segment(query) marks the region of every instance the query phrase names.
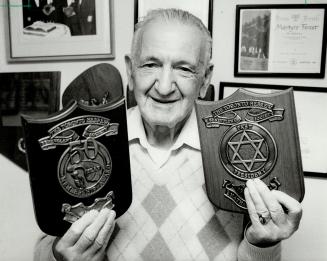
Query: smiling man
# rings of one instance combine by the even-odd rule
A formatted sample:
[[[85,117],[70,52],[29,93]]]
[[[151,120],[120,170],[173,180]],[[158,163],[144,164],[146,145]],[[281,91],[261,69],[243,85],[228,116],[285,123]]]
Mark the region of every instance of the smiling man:
[[[245,193],[251,222],[243,232],[243,215],[215,209],[208,199],[204,187],[204,178],[199,138],[194,107],[194,100],[204,95],[209,84],[213,68],[210,59],[212,41],[209,33],[199,19],[188,13],[180,10],[170,9],[167,10],[156,10],[147,15],[144,20],[137,25],[133,40],[131,55],[125,57],[130,90],[134,90],[137,106],[128,111],[129,143],[133,191],[133,201],[128,211],[117,220],[114,233],[113,211],[90,212],[74,223],[64,236],[56,240],[53,249],[55,255],[58,260],[103,260],[106,256],[110,260],[203,260],[237,261],[281,260],[280,241],[289,237],[298,227],[301,217],[301,207],[299,203],[282,192],[270,191],[261,180],[248,181]],[[54,260],[51,248],[54,238],[44,237],[39,243],[36,250],[36,260]]]

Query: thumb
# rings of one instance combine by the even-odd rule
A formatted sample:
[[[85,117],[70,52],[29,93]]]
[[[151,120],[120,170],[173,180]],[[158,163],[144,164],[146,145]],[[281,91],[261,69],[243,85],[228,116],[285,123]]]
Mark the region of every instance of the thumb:
[[[275,190],[272,191],[272,192],[276,198],[279,203],[284,207],[284,210],[291,221],[297,222],[298,224],[302,216],[302,208],[300,203],[296,200],[290,196],[285,193],[281,191]],[[286,208],[286,212],[285,210]]]

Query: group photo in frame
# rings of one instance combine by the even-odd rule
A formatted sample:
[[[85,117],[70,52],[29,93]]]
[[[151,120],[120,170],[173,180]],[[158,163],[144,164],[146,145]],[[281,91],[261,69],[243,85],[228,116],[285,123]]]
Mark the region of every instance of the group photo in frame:
[[[37,0],[17,0],[14,5],[8,0],[9,49],[8,62],[63,60],[114,58],[113,6],[113,0],[100,1],[96,0],[68,0],[64,1],[60,0],[41,1]]]
[[[327,164],[325,154],[322,152],[327,145],[327,140],[325,137],[325,131],[327,127],[327,117],[321,117],[321,113],[327,111],[327,105],[326,101],[327,97],[327,89],[323,87],[318,87],[283,85],[255,84],[249,83],[221,82],[220,81],[218,99],[220,100],[229,96],[239,88],[243,88],[251,92],[269,94],[291,88],[293,89],[294,99],[299,136],[303,169],[305,176],[320,177],[327,178]]]
[[[247,77],[286,77],[309,78],[324,78],[325,71],[326,51],[326,33],[327,21],[326,16],[327,4],[300,4],[288,5],[236,5],[235,53],[234,76]]]
[[[134,22],[135,24],[146,15],[148,11],[155,9],[164,8],[175,8],[185,10],[198,17],[208,29],[212,35],[212,24],[213,0],[200,0],[202,1],[194,0],[154,0],[134,0]]]

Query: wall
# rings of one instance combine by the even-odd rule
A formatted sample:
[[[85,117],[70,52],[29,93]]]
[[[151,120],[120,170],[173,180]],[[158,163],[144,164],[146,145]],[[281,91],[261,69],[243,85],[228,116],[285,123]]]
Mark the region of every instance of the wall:
[[[233,74],[234,62],[235,4],[284,4],[285,0],[271,0],[267,1],[253,0],[240,0],[236,1],[226,0],[214,0],[213,28],[213,62],[215,66],[212,82],[217,88],[220,81],[242,82],[272,84],[286,84],[306,86],[316,86],[327,87],[327,79],[293,79],[271,78],[234,78]],[[311,178],[305,177],[306,194],[303,203],[304,213],[300,229],[291,238],[283,243],[283,255],[285,261],[306,260],[314,261],[327,260],[327,225],[325,221],[327,216],[327,205],[323,201],[327,196],[327,179]],[[16,63],[8,64],[6,54],[7,42],[7,12],[6,8],[0,8],[0,72],[39,71],[62,71],[61,92],[80,72],[101,61],[46,62],[38,63]],[[126,85],[124,55],[129,52],[133,29],[134,0],[115,0],[114,5],[114,22],[116,59],[105,61],[117,67],[122,74],[124,85]],[[33,241],[37,228],[30,229],[21,238],[12,234],[23,230],[17,229],[13,231],[8,228],[4,229],[5,220],[11,220],[9,225],[15,227],[20,217],[13,219],[9,217],[14,214],[10,211],[6,212],[0,209],[0,256],[12,257],[12,260],[21,260],[22,255],[25,261],[31,259]],[[23,191],[28,189],[28,182],[23,171],[0,156],[0,162],[1,170],[0,175],[2,184],[1,189],[7,187],[5,182],[16,182],[20,179],[24,185]],[[17,193],[11,197],[2,193],[0,201],[0,206],[6,205],[9,210],[12,204],[22,202]],[[25,244],[20,252],[3,247],[5,235],[10,235],[10,243]],[[292,4],[299,3],[304,3],[304,1],[294,0],[289,0],[286,2]],[[307,1],[307,3],[326,3],[326,0]],[[33,223],[33,216],[30,212],[24,212]],[[31,204],[30,194],[28,195],[26,204]],[[13,190],[19,191],[14,185]],[[30,242],[24,241],[30,237]],[[21,211],[16,215],[22,215]],[[7,178],[8,174],[11,178]]]

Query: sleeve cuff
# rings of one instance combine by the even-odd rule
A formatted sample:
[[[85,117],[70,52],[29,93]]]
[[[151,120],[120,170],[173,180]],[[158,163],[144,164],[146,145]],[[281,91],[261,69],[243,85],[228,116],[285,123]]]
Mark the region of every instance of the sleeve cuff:
[[[249,243],[245,235],[245,233],[246,229],[245,228],[244,234],[244,238],[241,243],[238,250],[238,260],[241,261],[254,261],[258,260],[273,261],[280,261],[281,259],[281,242],[269,247],[263,247],[265,248],[258,247]]]
[[[55,240],[55,237],[43,234],[38,241],[35,247],[34,257],[34,261],[57,261],[55,257],[54,256],[52,249],[52,246]]]

